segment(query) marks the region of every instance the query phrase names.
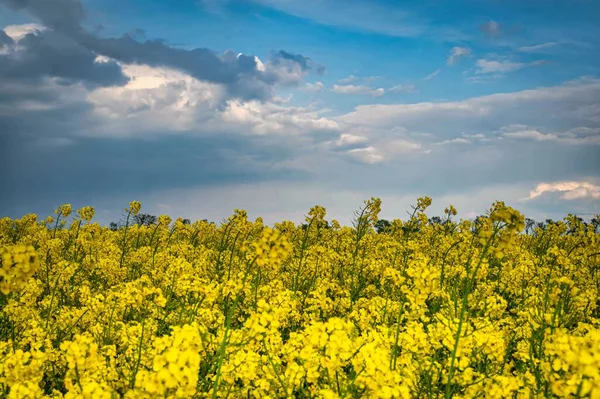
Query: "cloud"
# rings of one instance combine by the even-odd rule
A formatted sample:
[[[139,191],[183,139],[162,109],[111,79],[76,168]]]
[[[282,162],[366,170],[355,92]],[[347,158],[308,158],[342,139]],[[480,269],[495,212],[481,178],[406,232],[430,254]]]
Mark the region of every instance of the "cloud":
[[[41,21],[42,25],[53,31],[54,41],[60,40],[66,51],[85,51],[105,56],[117,62],[128,64],[143,64],[155,67],[166,67],[180,70],[200,80],[224,85],[231,97],[264,100],[273,96],[273,87],[278,84],[289,85],[297,85],[310,70],[321,75],[326,69],[307,57],[282,50],[273,53],[267,64],[262,64],[255,56],[226,52],[221,55],[207,48],[184,49],[172,47],[159,40],[137,40],[133,34],[126,34],[119,38],[103,38],[85,30],[82,26],[86,11],[79,0],[58,0],[51,2],[44,0],[0,0],[0,2],[15,10],[26,10]],[[52,60],[40,59],[36,62],[47,65],[52,65]],[[46,45],[40,42],[39,46]],[[47,53],[42,53],[45,58]]]
[[[4,27],[3,31],[9,36],[17,43],[28,34],[33,34],[38,35],[47,29],[43,26],[38,24],[32,23],[28,24],[16,25],[9,25]]]
[[[457,63],[461,58],[470,56],[472,52],[471,49],[464,47],[453,47],[447,60],[447,64],[449,65],[453,65]]]
[[[373,82],[382,78],[381,76],[367,76],[361,77],[353,75],[350,75],[345,78],[340,79],[339,78],[338,83],[342,85],[346,85],[351,83],[353,82],[362,81],[364,85],[369,85],[373,83]]]
[[[506,73],[516,71],[523,68],[533,66],[537,66],[547,64],[548,62],[544,60],[539,60],[528,63],[505,61],[488,60],[484,59],[478,59],[476,64],[475,74],[496,74],[500,76]]]
[[[287,106],[268,101],[263,102],[228,98],[226,88],[218,84],[202,81],[175,69],[151,67],[146,65],[122,64],[123,71],[129,79],[127,85],[91,88],[80,84],[64,86],[49,78],[42,79],[35,88],[22,82],[13,81],[0,85],[0,145],[3,160],[12,168],[1,168],[0,182],[11,194],[0,199],[0,208],[7,213],[21,209],[22,198],[30,198],[28,205],[82,201],[95,201],[93,197],[109,193],[130,198],[155,190],[189,186],[207,186],[239,182],[267,181],[273,178],[305,179],[311,165],[319,165],[323,160],[311,161],[317,144],[340,137],[338,124],[322,115],[325,110]],[[42,182],[35,185],[23,183],[33,180]],[[22,97],[15,98],[11,93],[22,93]]]
[[[363,163],[368,164],[374,164],[379,163],[384,161],[385,159],[384,155],[379,152],[375,147],[369,146],[368,147],[352,149],[346,152],[349,156]]]
[[[459,137],[454,138],[441,141],[434,143],[438,146],[455,145],[464,145],[479,144],[488,143],[494,140],[498,140],[498,137],[489,137],[481,133],[472,134],[464,133]]]
[[[351,125],[340,125],[340,129],[349,131],[352,133],[341,133],[338,139],[323,143],[325,148],[340,154],[345,158],[366,164],[377,164],[381,163],[388,164],[399,156],[422,156],[432,152],[429,148],[414,138],[408,136],[400,130],[381,131],[374,129],[364,129]]]
[[[468,76],[464,79],[470,83],[479,84],[484,83],[488,83],[496,81],[499,79],[504,77],[504,75],[500,73],[496,73],[492,74],[486,74],[484,75],[480,74],[473,76]]]
[[[0,30],[0,56],[2,55],[6,55],[13,50],[14,46],[15,46],[15,42],[12,37],[7,34],[2,30]]]
[[[90,123],[82,128],[81,134],[88,136],[153,136],[159,134],[194,131],[200,126],[208,126],[219,123],[218,111],[227,100],[227,91],[222,85],[201,81],[175,69],[151,67],[145,65],[123,64],[123,71],[130,79],[127,85],[93,90],[86,94],[85,100],[93,108],[88,115]]]
[[[374,76],[368,76],[360,78],[367,84],[370,84],[374,82],[375,81],[379,80],[383,77],[381,76],[376,75]]]
[[[136,195],[153,190],[193,185],[207,185],[231,182],[267,180],[285,175],[287,179],[303,179],[316,162],[308,162],[317,144],[339,137],[339,126],[336,122],[323,116],[325,110],[308,107],[293,107],[285,105],[275,97],[262,101],[231,98],[227,85],[198,79],[181,69],[118,62],[105,56],[97,56],[89,60],[96,68],[116,64],[125,78],[121,85],[98,86],[46,76],[40,76],[35,83],[27,79],[0,79],[0,148],[7,149],[2,158],[11,168],[2,168],[0,184],[12,193],[2,198],[0,206],[3,210],[20,209],[23,197],[32,199],[28,204],[47,202],[70,202],[73,197],[82,201],[104,192]],[[30,180],[44,180],[35,186],[22,183]]]
[[[314,63],[311,59],[302,55],[298,54],[293,54],[288,52],[284,50],[279,50],[273,54],[271,63],[274,65],[278,65],[285,64],[286,61],[291,61],[291,63],[299,66],[304,71],[315,69],[319,74],[323,74],[325,71],[325,67],[319,64]]]
[[[323,91],[325,87],[323,83],[320,81],[316,81],[318,82],[312,83],[308,82],[304,84],[305,85],[300,88],[300,90],[308,92],[321,92]]]
[[[289,84],[297,84],[306,73],[306,59],[300,65],[297,60],[285,57],[280,53],[274,53],[270,61],[264,65],[266,70],[262,71],[256,57],[251,55],[237,54],[230,52],[219,54],[208,49],[198,48],[191,50],[187,50],[170,47],[157,40],[147,40],[141,43],[129,36],[124,36],[116,39],[112,38],[105,39],[87,35],[82,40],[86,45],[97,53],[111,58],[126,64],[143,64],[155,67],[165,67],[178,69],[200,80],[225,85],[231,96],[249,99],[265,99],[273,95],[272,90],[273,85],[278,83]]]
[[[117,63],[112,61],[100,63],[95,62],[97,56],[94,52],[62,35],[50,30],[31,29],[31,27],[27,27],[20,31],[14,27],[8,31],[14,35],[13,39],[17,45],[0,54],[0,79],[4,81],[12,79],[22,79],[33,81],[48,77],[59,78],[65,84],[71,84],[79,82],[93,86],[103,86],[118,85],[126,83],[126,79]],[[5,34],[5,38],[11,36]]]
[[[51,1],[43,0],[0,0],[0,4],[4,4],[9,8],[15,10],[26,10],[41,20],[44,26],[54,30],[71,34],[78,34],[82,32],[81,24],[85,17],[85,10],[82,4],[79,0],[55,0]]]
[[[372,129],[389,129],[400,126],[410,131],[424,131],[445,139],[459,136],[465,132],[474,132],[481,133],[497,131],[506,125],[515,124],[530,126],[540,129],[565,130],[582,127],[593,128],[599,127],[598,122],[594,120],[594,106],[599,105],[600,91],[600,79],[592,78],[583,78],[559,85],[509,93],[501,93],[466,99],[461,101],[441,102],[425,102],[409,104],[378,104],[358,106],[351,112],[336,118],[340,122]]]
[[[544,42],[546,43],[542,43],[535,45],[527,46],[523,46],[518,48],[518,51],[523,52],[540,52],[540,51],[555,47],[565,42]]]
[[[294,135],[305,137],[314,134],[316,138],[321,137],[328,138],[338,135],[339,129],[338,123],[321,115],[321,111],[298,107],[284,107],[272,103],[248,102],[238,101],[229,101],[222,115],[222,120],[240,126],[249,128],[253,132],[260,135],[268,134],[285,136],[289,139]]]
[[[438,75],[441,71],[441,69],[437,69],[422,79],[422,80],[427,81],[432,79]]]
[[[348,77],[340,79],[338,82],[342,84],[347,84],[357,80],[358,79],[357,77],[353,75],[349,75]]]
[[[518,47],[517,51],[528,53],[546,53],[555,52],[559,49],[556,48],[562,47],[561,51],[562,50],[577,48],[589,49],[593,48],[589,43],[573,40],[562,40],[558,41],[545,42],[527,46]]]
[[[123,64],[122,69],[129,79],[128,85],[95,89],[85,94],[85,101],[91,108],[87,115],[89,122],[79,130],[80,135],[99,137],[146,137],[179,134],[213,136],[217,134],[256,135],[310,135],[318,132],[327,136],[339,130],[337,123],[322,116],[323,111],[307,108],[286,106],[284,101],[265,101],[230,99],[226,90],[222,85],[199,80],[176,69],[160,68],[134,64]]]
[[[561,194],[559,198],[563,200],[589,199],[596,200],[600,199],[600,186],[591,182],[585,181],[556,181],[558,182],[546,183],[539,183],[534,190],[531,190],[528,196],[522,199],[521,201],[527,201],[535,199],[545,193],[549,193],[560,192]]]
[[[476,63],[477,68],[475,72],[477,74],[485,74],[496,73],[503,74],[509,72],[518,70],[527,66],[527,64],[516,62],[479,59]]]
[[[488,36],[494,38],[499,37],[502,31],[501,26],[498,22],[491,20],[482,24],[481,25],[481,30]]]
[[[460,144],[471,144],[471,141],[468,139],[464,137],[460,137],[452,139],[442,141],[435,144],[441,145]]]
[[[502,136],[507,138],[514,139],[530,140],[542,142],[553,142],[570,145],[600,145],[600,129],[582,128],[579,129],[575,128],[563,133],[543,133],[536,129],[527,126],[517,125],[512,126],[507,126],[502,128]]]
[[[375,97],[379,97],[385,94],[385,89],[382,88],[374,89],[367,86],[359,85],[333,85],[333,91],[339,94],[364,95],[369,95]]]
[[[337,150],[349,150],[358,148],[363,147],[363,145],[369,141],[366,137],[346,133],[342,133],[337,140],[331,142],[332,146]]]
[[[387,90],[388,92],[397,93],[412,93],[416,92],[416,86],[412,84],[408,84],[406,85],[397,85]]]

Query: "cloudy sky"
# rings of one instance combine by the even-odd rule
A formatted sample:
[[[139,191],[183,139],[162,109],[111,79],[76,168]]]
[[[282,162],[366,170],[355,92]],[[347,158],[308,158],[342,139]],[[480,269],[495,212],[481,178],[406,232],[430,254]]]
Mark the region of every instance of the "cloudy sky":
[[[363,201],[375,195],[383,200],[382,218],[405,218],[408,207],[421,195],[433,197],[432,216],[453,203],[465,219],[486,211],[494,200],[503,200],[537,220],[575,213],[587,218],[600,212],[600,38],[600,3],[592,0],[459,0],[455,1],[309,0],[0,0],[0,216],[18,217],[31,212],[46,217],[61,203],[94,206],[100,223],[117,220],[130,199],[142,200],[143,212],[214,221],[231,215],[234,208],[245,208],[252,218],[262,216],[267,223],[288,218],[299,223],[313,204],[326,206],[329,216],[346,224]]]

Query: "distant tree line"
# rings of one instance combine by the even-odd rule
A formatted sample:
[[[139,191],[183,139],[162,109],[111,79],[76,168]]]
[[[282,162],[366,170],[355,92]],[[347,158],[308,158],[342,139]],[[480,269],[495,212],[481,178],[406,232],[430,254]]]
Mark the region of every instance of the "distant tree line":
[[[159,222],[157,216],[149,214],[144,213],[140,213],[133,216],[132,224],[135,224],[141,226],[146,226],[155,225]],[[112,231],[118,230],[120,226],[117,222],[110,222],[109,227]],[[182,222],[187,225],[191,224],[191,219],[183,219]],[[203,219],[203,221],[207,221],[207,219]]]
[[[559,222],[552,219],[547,219],[541,222],[538,222],[530,218],[525,218],[525,228],[524,232],[527,234],[536,234],[536,227],[543,231],[547,229],[550,226],[555,225]],[[580,223],[584,230],[592,229],[592,231],[600,233],[600,215],[594,217],[588,222],[584,221],[584,219],[578,216],[569,214],[569,217]],[[378,234],[389,232],[392,224],[389,220],[383,219],[379,219],[374,228]],[[428,224],[433,225],[446,225],[454,222],[443,219],[438,216],[434,216],[428,219]],[[481,226],[484,215],[479,215],[473,221],[473,231],[476,232],[479,228]],[[573,226],[569,226],[567,233],[571,234],[577,231],[574,223]]]
[[[541,222],[538,222],[530,218],[525,218],[525,228],[524,232],[527,234],[535,234],[536,229],[545,230],[549,227],[558,223],[552,219],[547,219]],[[585,230],[590,229],[600,233],[600,215],[593,218],[587,223],[584,219],[575,215],[569,215],[574,221],[578,221]],[[133,216],[133,223],[142,226],[148,226],[157,224],[158,218],[152,214],[141,213]],[[381,234],[390,232],[392,224],[389,220],[383,219],[379,219],[374,226],[377,233]],[[430,217],[427,223],[431,225],[448,225],[456,223],[438,216]],[[480,214],[473,221],[473,231],[476,232],[485,216]],[[120,225],[115,222],[111,222],[109,226],[111,230],[115,231],[119,229]],[[330,223],[327,220],[323,226],[326,230],[332,227]],[[575,227],[570,227],[567,233],[575,233]],[[303,222],[300,227],[305,230],[309,225]],[[190,219],[183,219],[183,224],[191,224]],[[207,222],[207,218],[201,220]]]

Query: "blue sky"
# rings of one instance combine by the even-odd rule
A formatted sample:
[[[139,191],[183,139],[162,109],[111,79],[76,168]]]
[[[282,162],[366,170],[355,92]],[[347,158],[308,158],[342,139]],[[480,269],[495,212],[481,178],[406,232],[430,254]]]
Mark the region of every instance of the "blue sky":
[[[600,3],[589,0],[555,1],[471,1],[189,0],[0,0],[0,142],[2,158],[0,216],[18,217],[31,212],[46,216],[61,203],[96,206],[98,222],[107,223],[120,217],[120,211],[132,198],[142,200],[144,212],[217,220],[242,207],[270,222],[287,218],[299,222],[313,204],[326,206],[331,217],[346,223],[365,198],[382,197],[384,218],[402,217],[418,196],[432,195],[434,215],[452,202],[464,219],[484,212],[494,200],[504,200],[535,219],[560,218],[570,211],[585,217],[600,213],[600,21]]]

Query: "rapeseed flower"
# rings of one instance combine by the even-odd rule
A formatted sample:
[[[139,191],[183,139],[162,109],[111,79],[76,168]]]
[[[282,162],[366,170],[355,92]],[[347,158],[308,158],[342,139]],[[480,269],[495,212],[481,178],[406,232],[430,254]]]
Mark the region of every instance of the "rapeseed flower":
[[[474,222],[454,219],[458,212],[452,204],[445,208],[441,223],[431,222],[425,213],[433,200],[419,197],[407,220],[394,219],[384,231],[376,232],[382,202],[377,198],[368,199],[355,215],[353,226],[342,226],[335,220],[328,221],[325,207],[313,206],[300,226],[286,220],[269,228],[261,218],[250,220],[246,211],[237,209],[219,225],[205,221],[187,223],[163,214],[150,226],[130,223],[142,208],[139,200],[128,203],[126,220],[117,232],[93,222],[94,208],[82,206],[67,226],[71,205],[60,205],[53,216],[39,220],[36,215],[0,219],[0,398],[283,398],[306,397],[335,398],[476,398],[549,398],[576,397],[600,398],[600,272],[600,233],[572,215],[524,234],[524,215],[501,202],[494,203],[487,214]]]

